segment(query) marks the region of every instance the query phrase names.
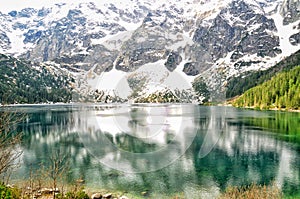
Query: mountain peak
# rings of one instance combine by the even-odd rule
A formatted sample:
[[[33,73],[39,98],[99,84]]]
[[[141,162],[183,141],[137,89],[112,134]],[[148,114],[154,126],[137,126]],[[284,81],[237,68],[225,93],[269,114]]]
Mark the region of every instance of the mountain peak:
[[[35,2],[29,9],[27,5],[21,5],[1,14],[0,19],[0,52],[37,62],[45,62],[54,64],[76,76],[78,87],[84,93],[89,93],[101,88],[93,84],[98,79],[116,71],[122,73],[127,81],[138,82],[142,85],[146,82],[165,83],[167,79],[176,73],[188,82],[188,86],[180,90],[191,89],[194,78],[203,77],[208,86],[212,91],[223,86],[225,80],[231,77],[248,71],[265,69],[300,49],[300,39],[299,28],[298,1],[264,0],[196,0],[192,1],[186,0],[173,1],[169,0],[134,0],[130,1],[112,0],[107,2],[77,0],[72,2],[54,1],[48,5],[46,1]],[[154,63],[157,71],[164,71],[159,80],[148,73]],[[142,89],[141,85],[134,84],[129,88],[134,92]],[[176,80],[172,80],[171,86],[176,85]]]

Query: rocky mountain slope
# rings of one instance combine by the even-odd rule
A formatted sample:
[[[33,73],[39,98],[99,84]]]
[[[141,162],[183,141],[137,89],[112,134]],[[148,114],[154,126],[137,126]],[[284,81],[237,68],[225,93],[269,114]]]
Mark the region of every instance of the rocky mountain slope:
[[[197,85],[198,80],[204,81],[211,93],[210,98],[220,99],[225,98],[225,88],[228,77],[239,76],[248,71],[265,70],[300,49],[300,2],[293,0],[199,0],[172,0],[134,0],[130,1],[112,0],[108,2],[72,3],[64,3],[49,5],[42,8],[27,8],[0,13],[0,52],[36,62],[41,62],[58,66],[62,69],[66,69],[76,80],[76,89],[81,96],[78,100],[110,101],[131,100],[162,91],[170,92],[178,98],[189,102],[202,99],[191,85]]]
[[[74,81],[73,77],[69,75],[68,71],[61,70],[60,68],[53,65],[41,64],[40,66],[39,64],[17,59],[6,55],[0,54],[0,105],[3,104],[30,103],[30,104],[37,103],[67,102],[70,102],[72,98],[72,94],[71,90],[74,85]]]

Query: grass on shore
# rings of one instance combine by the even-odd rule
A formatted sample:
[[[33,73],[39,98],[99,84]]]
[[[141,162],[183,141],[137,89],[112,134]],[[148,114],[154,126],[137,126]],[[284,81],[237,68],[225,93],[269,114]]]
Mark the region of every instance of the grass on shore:
[[[272,185],[268,186],[264,185],[260,185],[252,184],[253,185],[242,187],[231,187],[227,188],[225,192],[218,198],[221,199],[279,199],[283,198],[283,194],[282,193],[276,185]]]
[[[229,187],[217,198],[220,199],[277,199],[286,198],[286,199],[289,197],[284,196],[279,188],[275,185],[270,185],[268,186],[264,185],[260,185],[252,184],[248,186],[236,187],[238,186]],[[21,197],[21,193],[19,189],[14,188],[10,188],[3,185],[0,185],[0,198],[7,199],[12,199],[25,198],[23,197],[25,196]],[[72,192],[67,192],[67,194],[63,195],[57,195],[58,197],[56,198],[67,199],[89,199],[90,194],[86,194],[85,191],[81,190]],[[176,199],[185,199],[184,195],[180,195],[182,196],[175,196],[169,198]],[[112,194],[118,198],[118,194]],[[127,198],[131,198],[133,196],[128,195]],[[42,196],[38,198],[45,198]],[[140,198],[144,198],[146,197],[142,197]]]

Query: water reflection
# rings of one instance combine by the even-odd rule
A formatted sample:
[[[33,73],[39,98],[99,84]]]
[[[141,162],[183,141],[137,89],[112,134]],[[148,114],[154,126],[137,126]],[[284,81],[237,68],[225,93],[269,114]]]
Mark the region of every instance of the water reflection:
[[[32,165],[37,168],[40,163],[47,160],[51,151],[59,149],[70,155],[71,159],[71,169],[69,173],[69,182],[81,178],[86,179],[86,186],[92,188],[104,188],[130,191],[138,194],[143,191],[148,190],[152,198],[164,195],[168,196],[177,193],[189,198],[210,197],[218,196],[219,191],[230,185],[245,185],[253,182],[267,184],[274,182],[288,194],[300,193],[300,162],[298,137],[286,140],[284,134],[295,136],[293,124],[300,119],[298,114],[281,113],[279,120],[276,112],[261,112],[222,107],[204,107],[189,105],[177,105],[139,106],[69,106],[38,108],[29,108],[22,110],[28,113],[28,120],[20,125],[25,134],[22,146],[24,152],[22,158],[23,164],[14,177],[27,176]],[[279,131],[283,128],[275,129],[278,124],[285,124],[283,134]]]
[[[184,154],[193,141],[196,134],[196,130],[193,124],[194,112],[193,106],[179,105],[154,107],[148,106],[125,106],[117,107],[108,111],[104,110],[87,111],[84,118],[78,125],[80,129],[79,134],[81,141],[89,152],[101,163],[111,168],[128,173],[135,173],[155,171],[165,167],[175,161]]]

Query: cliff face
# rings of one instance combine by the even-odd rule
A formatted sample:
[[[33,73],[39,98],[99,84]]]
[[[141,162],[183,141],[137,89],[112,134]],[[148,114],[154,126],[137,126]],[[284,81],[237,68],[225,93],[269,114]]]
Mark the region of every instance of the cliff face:
[[[104,3],[56,4],[52,6],[40,9],[27,8],[0,14],[0,52],[31,60],[35,62],[44,62],[58,64],[61,68],[70,72],[76,79],[78,90],[86,94],[97,90],[105,90],[96,82],[108,73],[114,74],[117,70],[126,80],[139,79],[139,84],[129,84],[134,91],[143,90],[142,86],[154,81],[152,74],[151,63],[159,66],[154,68],[158,74],[160,70],[165,74],[155,80],[169,88],[172,82],[167,83],[167,78],[177,72],[183,81],[187,81],[190,87],[195,78],[202,77],[212,91],[224,86],[227,78],[242,74],[247,71],[264,69],[273,65],[296,51],[300,49],[299,1],[287,0],[283,2],[278,0],[232,0],[192,1],[185,0],[175,1],[154,1],[150,4],[148,1],[136,0],[129,3],[124,2]],[[110,81],[118,81],[116,78]]]
[[[224,58],[230,54],[231,54],[229,58],[232,63],[241,59],[246,55],[253,55],[258,58],[269,57],[274,57],[282,52],[279,46],[279,37],[269,33],[278,31],[273,20],[266,17],[264,12],[261,7],[247,4],[243,1],[233,1],[214,18],[209,25],[203,24],[197,27],[193,39],[196,43],[194,48],[198,51],[197,55],[193,61],[197,63],[193,66],[199,71],[205,70],[213,65],[220,59]]]
[[[284,23],[285,25],[298,21],[300,17],[300,2],[297,0],[284,0],[280,9],[280,12],[281,14],[284,18]]]

